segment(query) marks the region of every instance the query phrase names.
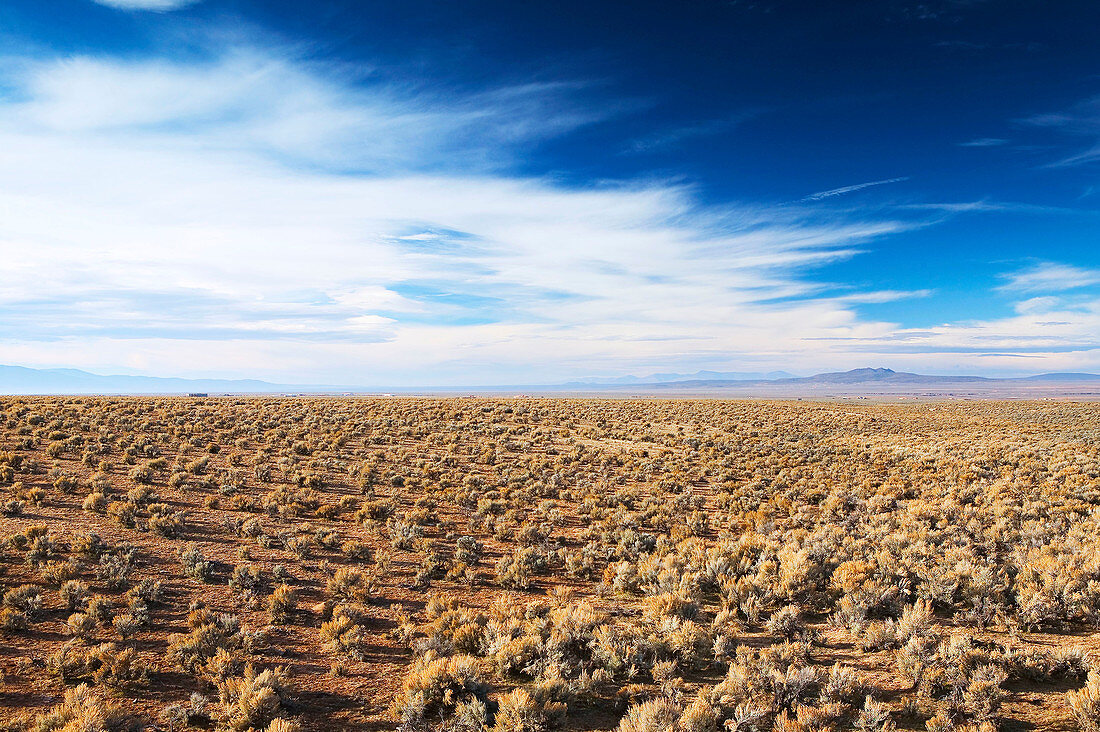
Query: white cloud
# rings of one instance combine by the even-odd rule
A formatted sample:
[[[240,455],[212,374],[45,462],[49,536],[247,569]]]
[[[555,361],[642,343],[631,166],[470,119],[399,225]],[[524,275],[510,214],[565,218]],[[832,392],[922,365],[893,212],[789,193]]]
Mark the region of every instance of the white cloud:
[[[1018,314],[1027,314],[1049,312],[1055,310],[1061,303],[1059,298],[1051,296],[1037,296],[1015,303],[1014,308]]]
[[[846,302],[855,303],[878,304],[913,298],[923,298],[931,296],[934,290],[926,289],[921,290],[907,291],[885,290],[866,292],[849,295],[838,298]]]
[[[1017,315],[999,319],[948,324],[929,329],[925,332],[914,332],[909,342],[934,352],[949,349],[967,349],[973,351],[1032,353],[1050,356],[1051,363],[1082,363],[1081,358],[1091,353],[1090,365],[1095,369],[1097,352],[1100,352],[1100,299],[1095,299],[1070,307],[1054,307],[1055,303],[1043,302],[1041,307],[1025,309]]]
[[[1009,292],[1056,292],[1100,284],[1100,270],[1083,268],[1071,265],[1052,262],[1041,262],[1033,266],[1002,275],[1005,283],[998,289]]]
[[[19,92],[0,102],[0,262],[0,362],[182,375],[244,375],[283,381],[372,384],[531,383],[593,373],[726,366],[776,368],[850,367],[854,353],[914,359],[899,343],[951,348],[958,342],[983,342],[975,326],[951,327],[927,337],[859,316],[859,306],[929,293],[878,291],[827,296],[806,269],[857,254],[878,238],[919,225],[919,221],[870,219],[797,206],[701,208],[688,187],[663,181],[578,188],[509,172],[516,155],[540,141],[598,120],[573,101],[583,84],[536,84],[456,96],[368,74],[351,78],[253,42],[198,61],[126,61],[93,56],[5,65],[0,81]],[[1096,313],[1080,310],[1063,315],[1076,323],[1049,342],[1077,344]],[[998,349],[1012,343],[1011,321]]]
[[[323,66],[289,58],[284,51],[241,44],[205,62],[123,61],[95,56],[23,64],[13,82],[26,101],[9,106],[10,120],[26,128],[113,140],[127,149],[143,144],[178,150],[186,146],[207,153],[248,153],[289,162],[359,172],[404,171],[448,167],[479,171],[495,169],[512,162],[518,144],[533,143],[594,122],[616,112],[613,104],[589,111],[569,99],[582,85],[561,82],[518,84],[456,99],[401,83],[387,82],[362,70],[356,84],[333,83]]]
[[[95,2],[102,5],[124,10],[145,10],[162,12],[178,9],[193,4],[199,0],[92,0]]]

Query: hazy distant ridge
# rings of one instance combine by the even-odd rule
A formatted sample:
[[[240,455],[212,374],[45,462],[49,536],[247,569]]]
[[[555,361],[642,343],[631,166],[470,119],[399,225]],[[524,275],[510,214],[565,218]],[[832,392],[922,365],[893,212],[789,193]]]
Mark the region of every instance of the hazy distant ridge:
[[[105,393],[172,394],[196,392],[213,392],[256,393],[292,391],[303,388],[250,379],[187,379],[183,378],[116,375],[99,375],[75,369],[34,369],[16,366],[0,366],[0,392],[11,394],[96,394]]]
[[[324,385],[282,384],[252,379],[189,379],[183,378],[117,375],[99,375],[76,369],[39,369],[0,365],[0,393],[11,394],[183,394],[196,392],[253,394],[300,392],[324,393],[393,391],[398,392],[488,392],[506,390],[522,390],[548,392],[581,392],[661,391],[726,388],[743,392],[754,387],[814,387],[874,385],[929,387],[972,384],[1024,384],[1038,382],[1050,382],[1067,384],[1100,382],[1100,375],[1085,373],[1051,373],[1019,378],[1000,378],[954,375],[924,375],[881,368],[861,368],[848,371],[823,373],[806,377],[794,377],[784,372],[759,373],[699,371],[694,374],[655,374],[649,377],[596,378],[555,385],[519,385],[410,388]],[[641,379],[665,379],[654,381]]]
[[[666,387],[746,387],[754,385],[788,386],[871,385],[885,385],[936,386],[983,383],[992,384],[1016,384],[1040,381],[1070,383],[1084,383],[1100,381],[1100,375],[1084,373],[1050,373],[1018,378],[1002,378],[965,375],[925,375],[907,372],[897,372],[887,368],[860,368],[842,372],[829,372],[806,377],[794,377],[774,380],[742,381],[720,380],[696,380],[662,384],[638,385],[655,388]]]

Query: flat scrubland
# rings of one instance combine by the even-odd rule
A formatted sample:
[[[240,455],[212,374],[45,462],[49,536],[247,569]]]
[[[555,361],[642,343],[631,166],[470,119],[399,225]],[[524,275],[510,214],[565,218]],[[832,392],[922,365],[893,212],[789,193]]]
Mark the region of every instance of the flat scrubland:
[[[79,732],[132,729],[298,730],[375,729],[529,732],[600,729],[628,732],[784,732],[828,730],[1097,730],[1100,723],[1100,531],[1100,404],[991,402],[860,405],[795,402],[413,399],[0,398],[0,729]]]

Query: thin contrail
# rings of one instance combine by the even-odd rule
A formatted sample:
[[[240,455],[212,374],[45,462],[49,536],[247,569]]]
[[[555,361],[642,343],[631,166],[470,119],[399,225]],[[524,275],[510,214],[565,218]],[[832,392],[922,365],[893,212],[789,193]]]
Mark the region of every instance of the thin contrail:
[[[905,181],[909,180],[909,176],[905,176],[847,186],[815,193],[804,198],[803,201],[814,201],[845,194],[871,187]]]

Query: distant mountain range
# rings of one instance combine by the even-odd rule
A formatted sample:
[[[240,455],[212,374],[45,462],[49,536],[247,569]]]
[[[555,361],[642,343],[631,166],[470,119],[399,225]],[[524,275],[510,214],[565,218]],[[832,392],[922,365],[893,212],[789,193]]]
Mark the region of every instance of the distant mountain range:
[[[1085,373],[1063,372],[1057,373],[1049,373],[1028,377],[1023,380],[1032,381],[1059,382],[1085,382],[1094,381],[1100,379],[1100,375]]]
[[[210,393],[263,393],[297,391],[303,387],[275,384],[257,380],[194,379],[117,375],[99,375],[76,369],[34,369],[16,366],[0,366],[0,393],[11,394],[175,394],[201,392]]]
[[[680,388],[696,388],[747,387],[755,385],[766,385],[772,387],[795,386],[847,386],[866,385],[935,386],[977,384],[1001,385],[1025,385],[1029,383],[1057,383],[1066,384],[1100,382],[1100,375],[1087,373],[1047,373],[1027,377],[1009,378],[987,377],[967,375],[926,375],[907,372],[898,372],[888,368],[860,368],[842,372],[829,372],[806,377],[793,377],[767,380],[747,381],[716,380],[702,379],[641,385],[655,388],[673,386]]]
[[[519,391],[534,393],[580,392],[593,393],[692,391],[735,392],[743,396],[756,389],[769,393],[788,391],[867,387],[928,388],[974,385],[1025,387],[1029,385],[1100,384],[1100,375],[1087,373],[1050,373],[1018,378],[1001,378],[955,375],[925,375],[882,368],[863,368],[798,378],[782,371],[765,373],[700,371],[693,374],[664,373],[641,377],[593,378],[555,385],[522,385],[459,387],[387,388],[356,386],[281,384],[251,379],[201,379],[116,375],[99,375],[76,369],[39,369],[0,365],[0,394],[178,394],[197,393],[220,394],[356,393],[400,392],[493,393]]]

